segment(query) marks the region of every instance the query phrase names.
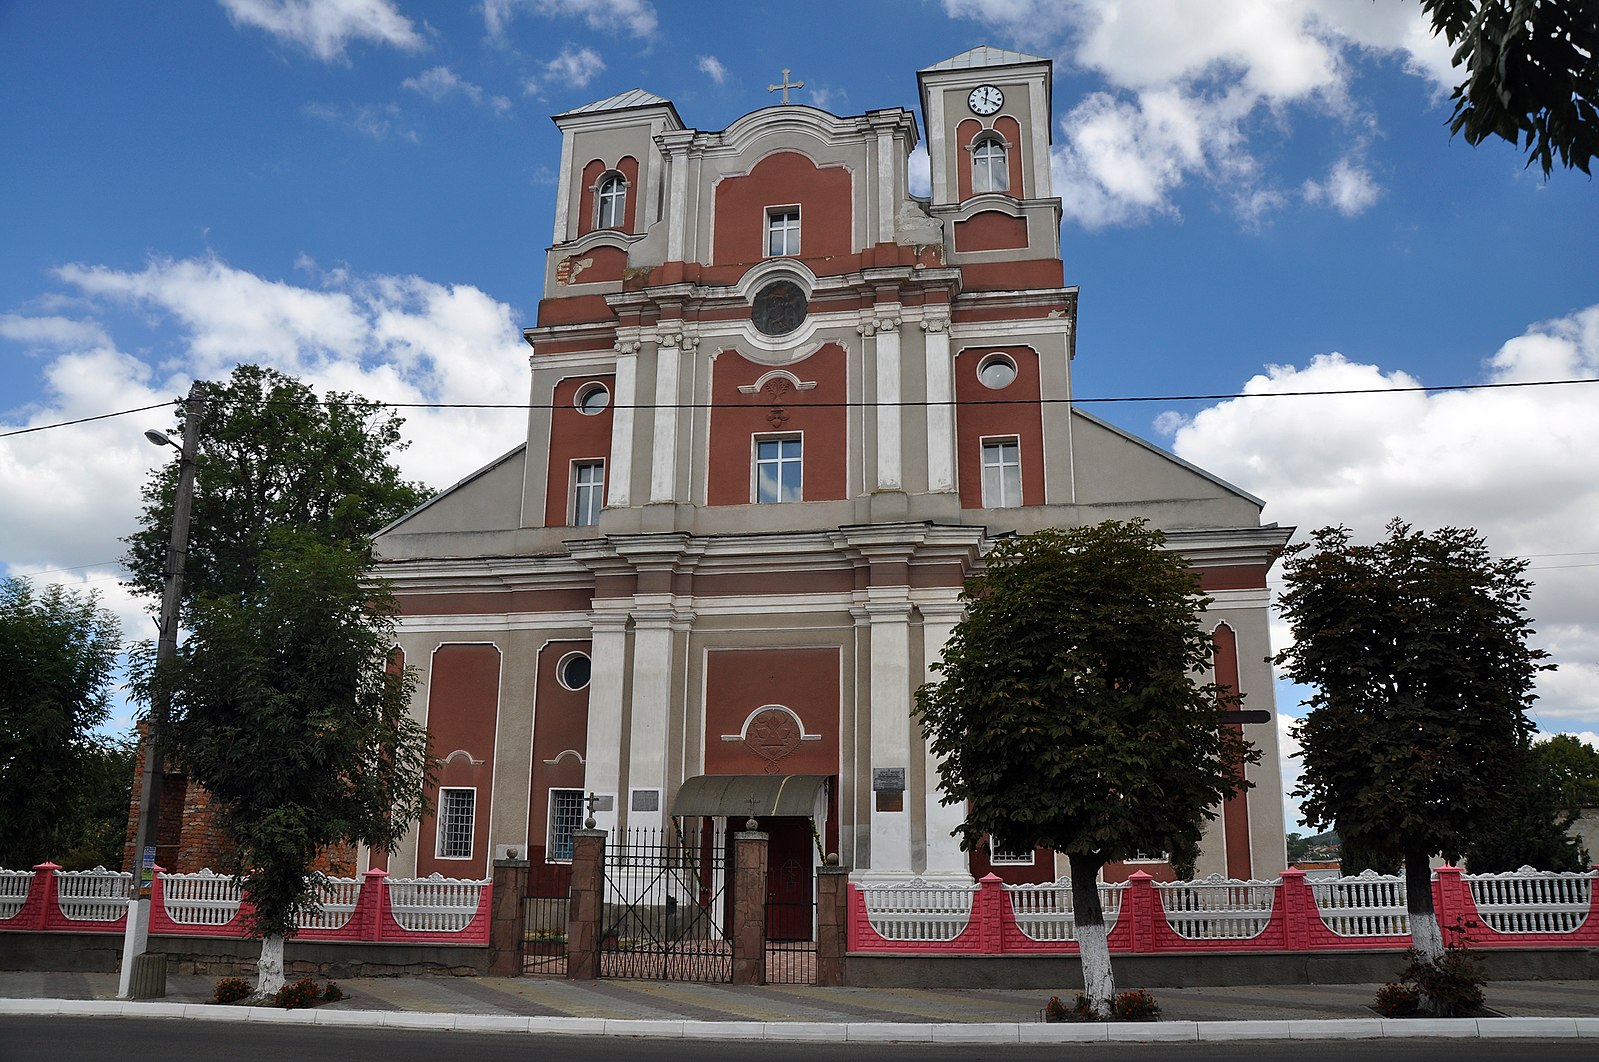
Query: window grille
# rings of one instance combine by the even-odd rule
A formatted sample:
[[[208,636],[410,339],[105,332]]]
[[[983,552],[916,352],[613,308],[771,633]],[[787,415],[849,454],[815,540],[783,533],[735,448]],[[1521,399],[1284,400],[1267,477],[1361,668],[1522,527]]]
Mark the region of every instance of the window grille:
[[[584,825],[584,795],[582,790],[552,789],[549,794],[550,833],[547,852],[547,862],[570,862],[573,857],[573,834]]]
[[[472,852],[476,790],[468,788],[440,789],[439,832],[439,855],[443,858],[470,858]]]

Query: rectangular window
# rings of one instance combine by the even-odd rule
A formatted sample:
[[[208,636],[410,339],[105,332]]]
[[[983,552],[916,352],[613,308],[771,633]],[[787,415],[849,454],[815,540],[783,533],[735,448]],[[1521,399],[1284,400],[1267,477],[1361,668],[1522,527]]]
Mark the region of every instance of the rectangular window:
[[[802,496],[802,439],[797,436],[757,437],[755,441],[755,499],[757,503],[770,503],[800,501]]]
[[[767,213],[767,256],[791,256],[800,254],[800,215],[798,207],[771,208]]]
[[[604,498],[604,461],[579,461],[572,464],[572,500],[570,525],[575,526],[593,526],[597,525]]]
[[[990,837],[990,854],[989,861],[991,865],[1033,865],[1035,857],[1034,849],[1014,846],[1000,838]]]
[[[549,794],[549,831],[546,862],[571,862],[573,855],[573,838],[575,831],[583,827],[585,817],[584,794],[582,790],[572,789],[550,789]]]
[[[472,854],[476,790],[471,788],[452,788],[439,790],[438,826],[439,830],[438,855],[442,858],[468,859]]]
[[[1019,507],[1022,503],[1021,492],[1021,477],[1019,459],[1019,440],[1014,438],[985,439],[982,443],[982,482],[983,504],[985,508]]]

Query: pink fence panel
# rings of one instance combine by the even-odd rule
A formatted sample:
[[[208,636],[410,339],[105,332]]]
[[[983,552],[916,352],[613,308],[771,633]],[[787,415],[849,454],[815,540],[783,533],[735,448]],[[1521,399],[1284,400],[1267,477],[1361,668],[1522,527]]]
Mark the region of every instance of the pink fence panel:
[[[124,872],[109,871],[102,867],[85,871],[62,871],[52,863],[35,869],[46,873],[36,876],[35,881],[43,877],[45,887],[53,895],[54,903],[44,903],[44,923],[40,928],[53,931],[125,933],[128,898],[132,875]]]
[[[1443,917],[1444,906],[1461,911],[1467,937],[1477,946],[1599,946],[1599,890],[1594,887],[1599,871],[1571,874],[1538,871],[1526,866],[1515,872],[1477,875],[1463,874],[1457,867],[1442,867],[1437,871],[1441,925],[1453,925],[1457,919]]]
[[[901,883],[851,885],[849,892],[848,949],[854,951],[881,951],[907,953],[970,954],[984,953],[986,939],[998,940],[999,914],[992,903],[981,900],[985,892],[998,894],[999,879],[991,875],[975,885],[941,885],[914,879]]]
[[[386,942],[403,943],[434,943],[487,944],[490,930],[492,881],[450,879],[436,873],[427,879],[390,879],[383,890],[385,910],[379,912],[379,939]]]

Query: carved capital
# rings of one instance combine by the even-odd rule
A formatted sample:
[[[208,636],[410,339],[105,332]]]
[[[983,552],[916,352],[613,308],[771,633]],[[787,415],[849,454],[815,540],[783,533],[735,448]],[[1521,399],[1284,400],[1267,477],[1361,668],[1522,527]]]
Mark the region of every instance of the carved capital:
[[[614,344],[614,349],[619,356],[635,355],[638,351],[640,347],[640,343],[636,340],[617,340]]]
[[[941,315],[939,316],[924,316],[921,321],[921,326],[925,333],[941,333],[947,330],[950,322],[948,316]]]

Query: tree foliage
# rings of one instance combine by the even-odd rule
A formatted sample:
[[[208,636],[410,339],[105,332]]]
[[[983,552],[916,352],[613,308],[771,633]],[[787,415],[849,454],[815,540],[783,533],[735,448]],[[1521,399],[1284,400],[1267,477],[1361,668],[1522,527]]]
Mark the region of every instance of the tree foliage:
[[[1296,790],[1307,823],[1337,826],[1345,847],[1362,846],[1380,858],[1405,860],[1411,917],[1432,914],[1428,866],[1431,855],[1463,852],[1508,789],[1533,727],[1526,713],[1545,652],[1526,646],[1531,630],[1524,606],[1530,591],[1523,560],[1492,558],[1475,530],[1448,528],[1428,534],[1395,519],[1376,545],[1356,545],[1346,527],[1323,528],[1287,552],[1286,589],[1278,602],[1294,641],[1276,657],[1292,680],[1315,689],[1307,702],[1313,710],[1295,727],[1305,765]],[[1442,940],[1425,942],[1427,950],[1442,952]]]
[[[1592,0],[1421,0],[1434,28],[1455,49],[1454,64],[1466,70],[1466,80],[1455,88],[1451,132],[1462,134],[1473,146],[1492,135],[1524,148],[1530,165],[1537,161],[1547,178],[1558,156],[1561,165],[1589,173],[1591,160],[1599,149],[1599,26]]]
[[[1078,926],[1102,925],[1095,879],[1104,863],[1152,850],[1190,857],[1215,806],[1243,785],[1239,763],[1259,760],[1233,728],[1218,726],[1216,709],[1236,704],[1234,692],[1203,680],[1213,646],[1197,615],[1208,603],[1180,555],[1162,548],[1163,537],[1140,521],[1109,522],[1090,527],[1043,531],[998,542],[962,595],[966,610],[934,668],[942,678],[918,691],[917,709],[937,757],[944,801],[968,806],[960,843],[968,850],[990,834],[1014,848],[1048,847],[1069,856]]]
[[[370,556],[370,535],[427,499],[425,487],[404,481],[389,458],[405,446],[399,435],[403,419],[359,395],[335,392],[321,400],[307,385],[269,368],[241,364],[226,383],[206,388],[206,408],[196,461],[196,477],[185,580],[185,602],[217,594],[250,592],[256,585],[260,560],[272,547],[271,539],[290,528],[298,535]],[[163,590],[177,472],[175,462],[157,467],[143,488],[140,527],[126,539],[132,587],[158,601]],[[184,419],[180,403],[177,430],[181,434]]]
[[[1469,869],[1479,872],[1506,872],[1526,866],[1552,871],[1579,871],[1587,868],[1590,855],[1568,831],[1585,807],[1599,805],[1599,751],[1569,735],[1556,735],[1522,750],[1511,784],[1489,821],[1477,831],[1464,853]]]
[[[282,980],[275,958],[300,912],[315,904],[305,880],[318,854],[332,845],[354,842],[390,851],[421,812],[427,771],[426,734],[407,712],[415,678],[410,670],[389,668],[396,605],[385,584],[368,578],[372,532],[421,502],[423,489],[403,481],[389,457],[399,446],[400,419],[360,397],[335,393],[323,402],[306,386],[273,370],[241,365],[225,385],[208,387],[200,435],[184,610],[188,635],[172,665],[156,668],[147,647],[135,655],[134,686],[145,699],[165,691],[172,707],[161,746],[173,763],[209,793],[238,855],[245,893],[255,910],[254,930],[265,938],[260,991]],[[163,467],[146,483],[141,528],[127,539],[134,586],[154,595],[161,586],[176,474]]]
[[[99,606],[95,594],[79,594],[55,584],[38,593],[23,579],[0,580],[0,867],[29,868],[49,858],[65,864],[81,862],[84,854],[120,860],[122,828],[126,821],[126,797],[131,761],[121,782],[122,808],[113,816],[115,847],[101,844],[106,835],[104,787],[106,762],[117,758],[118,742],[94,734],[108,717],[108,693],[121,647],[121,630],[115,615]]]

